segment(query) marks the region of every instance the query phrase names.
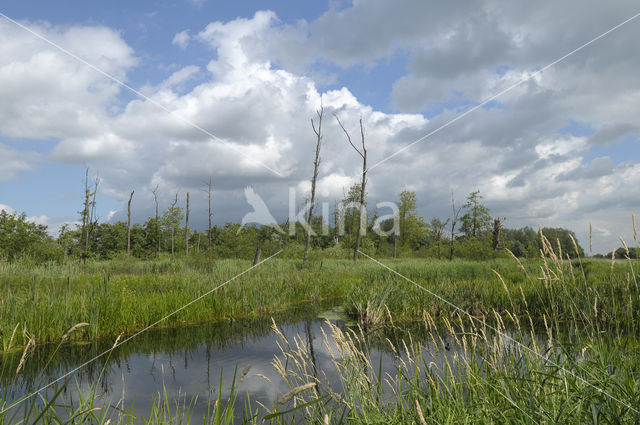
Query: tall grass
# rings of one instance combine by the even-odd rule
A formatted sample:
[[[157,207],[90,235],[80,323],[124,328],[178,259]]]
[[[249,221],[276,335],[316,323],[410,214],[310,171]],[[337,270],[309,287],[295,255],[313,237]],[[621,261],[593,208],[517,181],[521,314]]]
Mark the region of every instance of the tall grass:
[[[397,261],[390,264],[399,272],[462,308],[457,310],[433,300],[426,292],[371,263],[352,264],[338,261],[302,270],[292,261],[273,262],[237,287],[225,288],[231,306],[261,298],[280,289],[290,292],[270,296],[290,303],[296,290],[290,282],[296,282],[317,296],[343,294],[353,313],[360,319],[361,327],[345,330],[328,322],[322,339],[338,381],[331,381],[328,370],[319,370],[309,346],[301,336],[287,339],[274,323],[273,329],[280,339],[281,351],[271,363],[289,388],[273,405],[254,410],[247,398],[243,418],[234,418],[232,411],[239,395],[232,389],[229,400],[214,399],[205,418],[191,418],[190,411],[193,401],[171,401],[166,394],[159,394],[147,418],[138,418],[128,413],[123,404],[102,404],[94,387],[74,405],[63,405],[57,392],[37,401],[25,402],[26,423],[66,423],[123,423],[267,423],[442,424],[465,423],[606,423],[637,424],[640,420],[640,351],[638,314],[640,298],[636,278],[637,263],[629,261],[621,264],[579,260],[569,263],[550,250],[539,261],[522,265],[500,261],[490,263]],[[174,298],[180,294],[169,289],[169,285],[182,283],[181,289],[205,289],[165,270],[156,275],[144,270],[134,277],[129,268],[124,274],[113,274],[106,282],[108,293],[135,287],[131,292],[142,302],[160,286]],[[395,358],[395,373],[382,374],[382,365],[371,360],[372,340],[384,343]],[[21,326],[7,341],[7,349],[22,335],[24,353],[28,353],[37,336]],[[421,338],[396,332],[404,319],[419,319]],[[203,273],[184,264],[181,274],[203,277]],[[232,273],[246,263],[228,262],[223,273]],[[0,424],[17,422],[21,416],[0,415]],[[92,274],[82,272],[78,284]],[[0,404],[5,406],[10,398],[5,396]],[[46,270],[33,270],[47,277]],[[109,302],[103,297],[96,306]]]
[[[163,259],[147,261],[123,259],[82,263],[48,264],[30,267],[16,263],[0,262],[0,351],[6,350],[16,324],[23,331],[14,335],[13,347],[23,347],[32,337],[37,344],[54,342],[67,329],[79,322],[90,323],[80,337],[87,340],[132,333],[151,324],[216,286],[250,267],[250,262],[239,260],[211,260],[195,256],[185,259]],[[593,323],[592,331],[616,328],[630,328],[640,304],[640,293],[631,269],[635,263],[629,262],[618,264],[612,269],[607,261],[585,260],[563,261],[552,256],[519,264],[509,258],[481,262],[409,259],[389,261],[389,265],[401,274],[475,315],[490,317],[493,311],[510,312],[515,318],[541,326],[545,319],[568,325],[576,323],[583,327]],[[299,261],[273,258],[195,304],[162,322],[161,326],[169,327],[220,320],[264,317],[300,304],[329,300],[343,303],[348,313],[370,324],[387,319],[382,307],[389,308],[397,320],[419,320],[425,311],[435,316],[449,314],[451,309],[425,292],[370,261],[324,260],[303,268]]]
[[[324,344],[333,356],[333,367],[340,379],[336,387],[323,375],[313,374],[312,360],[302,338],[298,337],[291,341],[282,336],[282,353],[273,363],[292,391],[301,388],[284,406],[274,405],[269,417],[292,418],[280,412],[294,411],[300,422],[309,423],[399,424],[516,423],[565,423],[569,424],[602,423],[636,424],[640,419],[640,382],[637,374],[640,358],[638,341],[617,337],[575,337],[572,344],[566,344],[548,335],[533,334],[519,345],[504,337],[505,328],[500,327],[497,333],[482,324],[464,326],[462,317],[456,316],[454,321],[438,321],[427,313],[422,322],[431,340],[422,345],[409,338],[395,345],[388,341],[389,347],[396,355],[396,373],[383,375],[380,367],[371,360],[367,339],[362,329],[345,331],[327,322],[328,331],[324,336]]]
[[[201,256],[177,259],[165,258],[148,261],[129,259],[45,264],[36,266],[0,262],[0,350],[6,350],[13,330],[18,323],[39,344],[53,342],[67,329],[79,322],[89,323],[81,337],[86,340],[132,333],[147,326],[251,266],[250,262],[239,260],[209,260]],[[170,327],[186,324],[228,319],[238,319],[267,316],[295,305],[324,300],[341,300],[357,288],[389,282],[388,274],[375,264],[365,261],[355,264],[346,260],[327,260],[309,263],[307,267],[302,267],[299,261],[274,258],[167,320],[160,325]],[[420,274],[430,282],[464,286],[491,279],[491,268],[506,270],[514,276],[518,269],[508,260],[479,263],[464,261],[430,261],[410,259],[395,262],[400,269],[412,275]],[[23,347],[30,340],[20,331],[13,342],[14,347]],[[413,311],[420,313],[423,307],[415,300],[406,300],[414,305]]]

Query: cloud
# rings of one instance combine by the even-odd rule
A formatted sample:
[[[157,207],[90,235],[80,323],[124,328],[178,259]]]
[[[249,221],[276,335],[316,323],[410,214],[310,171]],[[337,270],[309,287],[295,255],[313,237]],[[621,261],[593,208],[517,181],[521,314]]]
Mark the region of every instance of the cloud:
[[[471,5],[463,11],[449,4],[426,5],[422,2],[378,3],[379,8],[358,0],[344,9],[332,8],[314,21],[283,24],[273,11],[259,11],[249,18],[212,22],[202,29],[185,30],[174,37],[173,44],[186,48],[199,41],[211,49],[211,59],[204,70],[187,64],[157,85],[144,87],[146,95],[173,111],[168,113],[147,100],[135,99],[112,111],[121,89],[43,45],[31,45],[19,35],[2,48],[8,52],[0,60],[0,81],[15,81],[13,99],[22,104],[0,106],[1,130],[12,137],[55,138],[55,145],[48,159],[64,163],[87,164],[101,173],[101,192],[124,205],[129,192],[135,188],[134,217],[153,215],[151,189],[160,184],[162,210],[178,191],[182,203],[185,191],[190,191],[196,227],[206,221],[206,196],[201,192],[212,175],[214,187],[214,218],[217,224],[239,219],[248,211],[241,191],[252,184],[278,219],[288,213],[288,187],[297,188],[298,205],[308,194],[315,137],[310,124],[322,99],[326,111],[319,190],[320,201],[334,202],[359,178],[360,158],[347,143],[332,114],[337,113],[353,136],[359,136],[358,121],[362,116],[371,166],[385,160],[368,173],[370,202],[396,199],[402,187],[416,190],[421,215],[445,218],[449,215],[451,190],[460,204],[470,191],[480,189],[493,215],[507,217],[508,226],[562,226],[573,228],[584,241],[590,220],[611,233],[599,233],[598,247],[617,243],[614,238],[625,231],[625,217],[640,208],[640,169],[636,161],[620,164],[603,155],[591,160],[590,149],[636,133],[638,90],[633,88],[638,59],[629,55],[639,30],[627,28],[558,66],[514,89],[494,103],[448,125],[468,105],[500,91],[601,32],[627,12],[628,5],[598,13],[581,7],[567,16],[566,6],[547,3],[535,8],[493,2]],[[373,66],[403,50],[407,52],[406,73],[388,90],[399,113],[382,112],[362,103],[348,86],[322,90],[311,76],[323,71],[322,61],[338,67]],[[134,54],[116,31],[85,28],[86,33],[107,39],[105,53],[92,56],[123,78],[136,61]],[[12,165],[0,165],[0,179],[13,179],[18,171],[31,168],[36,158],[0,145]],[[559,133],[573,119],[598,129],[592,137]],[[443,126],[447,127],[387,161],[389,155]],[[41,30],[62,38],[72,30],[41,24]],[[414,112],[436,105],[429,117]],[[217,136],[218,140],[189,125],[186,120]],[[49,106],[39,114],[24,113],[41,107],[44,101]],[[282,172],[283,178],[268,171],[261,163]],[[31,72],[26,64],[34,62],[44,64]],[[115,220],[123,217],[122,210],[109,215]],[[12,68],[28,70],[17,76]]]
[[[189,34],[189,30],[183,30],[175,35],[172,41],[172,44],[177,46],[181,48],[181,49],[185,49],[188,45],[191,38]]]
[[[35,152],[14,150],[0,143],[0,182],[11,180],[17,176],[19,172],[26,171],[32,171],[36,169],[38,163],[40,162],[41,156]]]
[[[34,138],[38,139],[76,137],[84,137],[104,128],[103,123],[109,115],[109,107],[116,102],[121,87],[99,73],[40,40],[13,24],[3,20],[0,24],[0,39],[7,40],[0,45],[0,97],[4,100],[0,105],[0,135],[16,138]],[[90,62],[105,72],[123,80],[126,76],[126,71],[137,63],[132,50],[121,38],[119,33],[106,27],[58,27],[43,23],[25,23],[35,32]]]
[[[197,7],[201,7],[207,1],[205,0],[187,0],[189,3]]]

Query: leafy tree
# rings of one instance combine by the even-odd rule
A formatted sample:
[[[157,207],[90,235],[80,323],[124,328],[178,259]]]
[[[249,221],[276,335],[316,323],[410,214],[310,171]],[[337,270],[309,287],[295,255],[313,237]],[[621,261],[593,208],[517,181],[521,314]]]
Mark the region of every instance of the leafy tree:
[[[341,240],[342,243],[345,248],[350,248],[354,245],[358,227],[360,224],[360,211],[358,206],[360,201],[361,189],[361,184],[355,184],[350,187],[348,192],[343,200],[343,207],[341,213],[341,223],[344,227],[344,235]],[[366,205],[366,200],[365,205],[364,221],[367,222]]]
[[[539,252],[541,247],[541,242],[538,233],[529,227],[523,227],[525,228],[513,229],[503,228],[501,232],[503,244],[508,249],[515,255],[518,257],[524,257],[531,258],[539,256]]]
[[[112,224],[108,223],[102,223],[96,226],[95,233],[92,245],[93,249],[92,252],[97,256],[104,259],[111,258],[118,253],[126,251],[127,229],[127,224],[124,222],[117,222]]]
[[[580,257],[584,256],[584,250],[578,243],[574,232],[563,228],[542,228],[541,231],[543,235],[547,238],[557,256],[560,250],[562,251],[562,255],[565,259],[567,255],[571,258],[575,258],[579,255]],[[539,234],[537,238],[540,238]],[[573,245],[575,240],[575,246]],[[542,246],[541,242],[539,246]],[[577,252],[575,251],[577,246]]]
[[[433,218],[430,222],[429,226],[430,228],[431,235],[437,248],[437,259],[441,258],[441,242],[444,235],[445,227],[449,222],[449,219],[443,222],[440,218]]]
[[[180,234],[179,233],[180,224],[184,217],[184,214],[182,208],[173,203],[163,213],[161,220],[161,227],[165,236],[166,234],[170,239],[170,252],[173,254],[175,251],[176,242],[175,240],[176,234]],[[177,201],[177,195],[176,198]]]
[[[47,226],[33,223],[27,220],[26,214],[10,213],[3,209],[0,212],[0,256],[12,260],[22,256],[28,256],[38,261],[59,260],[65,255],[60,248],[47,233]]]
[[[481,197],[479,189],[467,195],[467,202],[464,206],[466,212],[461,219],[462,223],[461,230],[467,238],[480,238],[486,235],[490,231],[492,218],[490,216],[488,208],[480,203]]]
[[[400,196],[399,209],[400,240],[401,246],[416,250],[425,245],[426,243],[427,227],[423,217],[418,216],[416,198],[415,192],[406,190],[401,192]]]

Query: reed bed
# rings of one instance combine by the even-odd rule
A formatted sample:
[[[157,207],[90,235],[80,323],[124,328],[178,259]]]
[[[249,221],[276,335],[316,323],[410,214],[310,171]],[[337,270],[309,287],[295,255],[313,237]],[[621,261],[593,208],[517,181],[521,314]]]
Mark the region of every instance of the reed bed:
[[[59,336],[76,323],[85,322],[89,324],[75,339],[113,338],[121,333],[130,334],[145,327],[250,267],[252,263],[242,260],[211,260],[196,256],[188,258],[164,259],[146,261],[127,259],[36,265],[0,262],[0,351],[6,350],[14,328],[18,325],[20,332],[14,335],[13,348],[23,347],[32,337],[37,344],[54,343]],[[273,259],[268,261],[200,301],[162,322],[159,326],[172,327],[218,320],[241,319],[268,316],[296,305],[334,299],[336,304],[365,285],[389,283],[388,273],[372,262],[362,261],[356,264],[346,260],[320,260],[303,267],[300,261]],[[503,271],[510,276],[517,276],[517,269],[509,259],[486,262],[456,261],[452,262],[409,259],[393,262],[400,270],[414,276],[419,272],[428,281],[440,285],[471,285],[491,279],[493,267]],[[421,314],[423,298],[414,298],[412,311]]]
[[[274,405],[253,409],[249,394],[244,399],[244,414],[239,418],[231,413],[240,396],[233,390],[228,400],[211,400],[209,413],[202,418],[190,418],[190,400],[172,401],[160,393],[147,418],[132,417],[121,404],[98,407],[100,395],[94,390],[73,406],[58,401],[58,392],[24,405],[25,423],[193,423],[237,423],[398,424],[511,423],[605,423],[636,424],[640,422],[640,294],[637,281],[638,262],[631,260],[621,263],[587,260],[565,260],[548,245],[539,260],[524,263],[500,260],[479,263],[408,260],[390,261],[389,266],[409,281],[371,262],[326,261],[303,269],[299,262],[276,260],[264,264],[250,276],[232,284],[175,318],[170,324],[226,317],[269,313],[270,309],[301,301],[344,297],[344,303],[361,325],[347,330],[327,321],[323,335],[324,349],[329,352],[337,383],[315,364],[314,356],[303,337],[287,338],[273,322],[281,347],[272,364],[289,388]],[[24,350],[20,362],[27,361],[34,344],[56,337],[61,345],[74,338],[92,338],[123,330],[132,331],[248,266],[244,261],[227,261],[208,264],[117,264],[121,271],[105,275],[104,263],[78,267],[68,279],[57,277],[61,265],[23,271],[11,264],[0,267],[3,282],[9,282],[8,297],[2,300],[3,347],[9,351],[14,344]],[[371,356],[373,341],[395,354],[395,372],[385,374]],[[407,319],[421,326],[420,339],[399,331]],[[0,414],[0,425],[23,417]],[[446,299],[456,307],[433,298],[424,288]],[[80,323],[84,323],[60,341],[66,330]],[[0,400],[0,411],[9,403],[6,396]]]
[[[13,334],[13,348],[24,347],[32,338],[36,344],[52,343],[74,324],[84,322],[90,324],[75,339],[113,338],[122,333],[128,335],[153,323],[251,266],[247,260],[209,260],[205,258],[142,260],[124,259],[110,261],[29,266],[13,263],[0,263],[0,351],[6,350]],[[640,296],[634,272],[640,265],[631,261],[611,266],[608,262],[595,260],[564,260],[543,258],[522,263],[507,259],[478,262],[410,259],[388,260],[386,264],[419,285],[439,295],[472,314],[491,318],[492,311],[509,312],[516,318],[542,327],[545,319],[568,325],[598,323],[591,331],[606,328],[629,328],[640,306]],[[345,306],[347,312],[367,326],[387,320],[382,308],[389,308],[398,321],[419,321],[425,311],[437,317],[453,313],[452,309],[424,290],[370,261],[323,260],[302,267],[299,261],[274,258],[164,321],[159,326],[170,327],[221,320],[264,317],[305,303],[332,300]]]

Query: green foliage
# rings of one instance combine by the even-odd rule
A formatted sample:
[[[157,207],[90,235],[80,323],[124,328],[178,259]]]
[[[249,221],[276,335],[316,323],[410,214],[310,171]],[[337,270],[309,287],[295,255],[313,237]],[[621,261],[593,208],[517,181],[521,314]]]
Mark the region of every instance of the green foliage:
[[[0,258],[3,257],[9,260],[14,260],[20,257],[26,257],[36,261],[43,262],[55,260],[60,260],[64,254],[60,248],[47,233],[47,226],[36,224],[27,220],[26,214],[9,213],[3,209],[0,212]]]
[[[614,255],[616,259],[635,259],[639,258],[640,248],[636,247],[630,247],[632,248],[624,247],[619,247],[619,248],[615,250],[615,254]]]
[[[544,236],[549,242],[552,247],[557,253],[563,257],[569,256],[571,258],[584,257],[584,250],[578,243],[574,232],[567,229],[559,228],[545,228],[540,229]],[[540,238],[539,234],[537,238]]]
[[[425,245],[427,237],[427,227],[424,219],[417,214],[417,205],[415,192],[404,190],[400,195],[400,201],[398,206],[400,230],[399,241],[401,246],[412,250],[416,250]]]
[[[482,197],[479,190],[472,192],[467,196],[467,202],[464,206],[466,212],[461,218],[461,232],[468,238],[475,238],[480,239],[486,237],[491,228],[491,223],[492,219],[489,213],[488,208],[480,203]]]

